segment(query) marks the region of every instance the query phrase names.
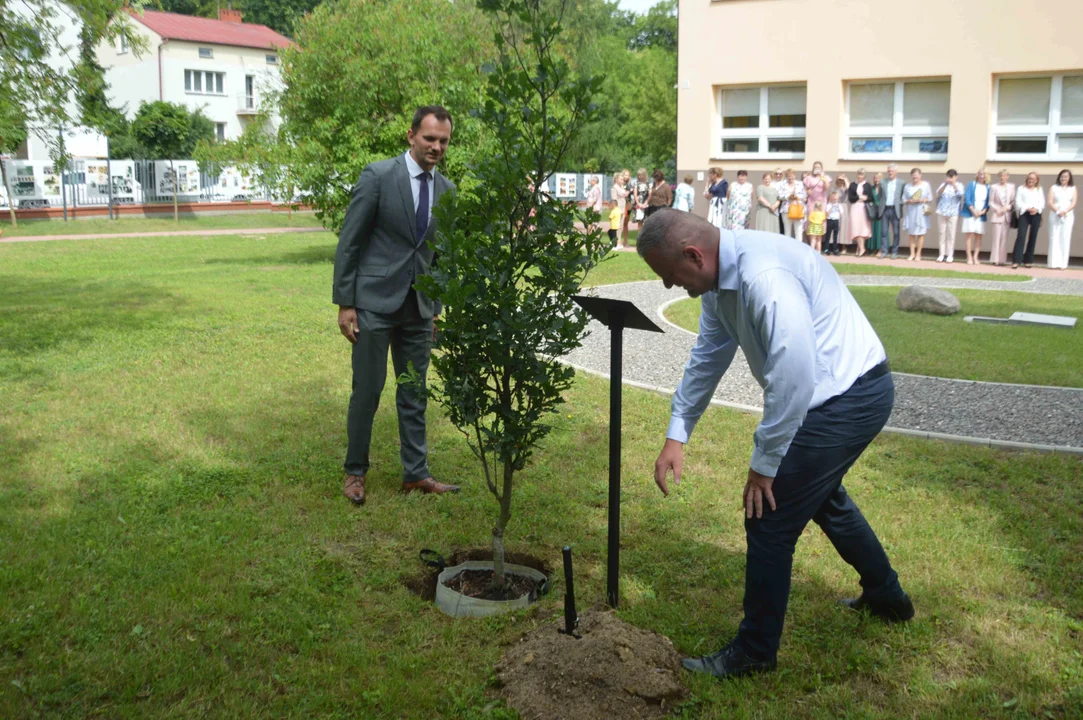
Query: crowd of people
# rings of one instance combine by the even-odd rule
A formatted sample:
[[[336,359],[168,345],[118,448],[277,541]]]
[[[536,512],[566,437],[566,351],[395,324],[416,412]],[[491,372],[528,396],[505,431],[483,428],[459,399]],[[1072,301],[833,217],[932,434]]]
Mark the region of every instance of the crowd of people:
[[[960,225],[968,264],[978,264],[987,227],[992,227],[988,263],[1000,266],[1007,265],[1011,229],[1016,231],[1010,259],[1011,268],[1031,267],[1044,212],[1049,208],[1047,265],[1055,269],[1067,269],[1078,192],[1071,171],[1062,169],[1051,188],[1043,188],[1039,174],[1031,171],[1017,188],[1006,169],[999,172],[997,183],[990,183],[985,170],[980,168],[965,186],[955,170],[949,170],[934,191],[919,167],[911,170],[907,181],[894,163],[869,177],[864,168],[858,169],[852,182],[844,173],[832,179],[818,161],[798,179],[796,170],[779,168],[763,173],[760,185],[754,186],[745,170],[739,170],[735,182],[725,181],[721,167],[711,167],[703,196],[708,204],[707,220],[719,228],[745,228],[776,232],[806,243],[825,255],[853,254],[898,259],[902,230],[908,234],[908,261],[921,261],[926,235],[935,229],[938,245],[937,262],[953,264]],[[697,197],[689,174],[673,189],[657,169],[650,178],[642,167],[633,179],[628,169],[614,174],[611,188],[609,232],[618,249],[627,247],[629,221],[641,223],[659,208],[670,207],[691,213]],[[593,189],[588,204],[602,211],[601,188]]]

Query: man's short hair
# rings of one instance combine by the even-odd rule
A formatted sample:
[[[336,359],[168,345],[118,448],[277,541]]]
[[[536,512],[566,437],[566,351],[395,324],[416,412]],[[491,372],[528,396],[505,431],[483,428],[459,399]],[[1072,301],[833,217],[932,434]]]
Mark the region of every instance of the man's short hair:
[[[453,125],[452,117],[447,109],[442,106],[436,105],[421,106],[415,111],[411,126],[411,130],[416,133],[425,117],[431,115],[435,116],[438,121],[447,121]]]
[[[696,217],[684,212],[670,208],[661,208],[653,213],[642,225],[638,234],[636,244],[638,254],[644,258],[653,250],[660,249],[668,253],[676,250],[676,245],[672,242],[673,234],[677,227],[686,221]]]

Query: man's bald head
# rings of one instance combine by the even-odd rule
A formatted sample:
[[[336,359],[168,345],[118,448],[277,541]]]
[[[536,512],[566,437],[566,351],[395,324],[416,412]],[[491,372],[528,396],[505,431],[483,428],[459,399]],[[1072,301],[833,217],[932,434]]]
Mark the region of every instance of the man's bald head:
[[[667,208],[656,211],[641,227],[636,242],[638,253],[661,279],[667,287],[677,286],[685,288],[691,296],[696,297],[716,287],[718,276],[718,250],[719,230],[707,221],[692,214]]]
[[[648,254],[654,250],[660,250],[663,255],[671,257],[679,253],[684,246],[691,244],[699,246],[713,237],[717,237],[714,226],[703,219],[690,213],[664,207],[652,214],[640,228],[636,242],[637,251],[641,257],[646,258]]]

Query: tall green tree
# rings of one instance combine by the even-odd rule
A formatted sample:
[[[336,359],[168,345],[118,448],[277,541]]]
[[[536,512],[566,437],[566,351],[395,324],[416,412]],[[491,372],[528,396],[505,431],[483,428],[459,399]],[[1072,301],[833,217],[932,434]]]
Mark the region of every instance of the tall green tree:
[[[21,107],[14,100],[14,92],[8,92],[8,88],[0,83],[0,155],[7,154],[13,154],[26,139],[27,135],[27,129]],[[15,211],[15,197],[8,177],[5,163],[0,159],[0,173],[4,188],[8,198],[9,212],[13,226],[17,228],[17,219]]]
[[[71,111],[76,92],[85,78],[85,69],[63,59],[77,55],[77,48],[66,47],[63,38],[64,28],[77,23],[82,27],[88,42],[95,44],[103,40],[113,41],[123,35],[136,53],[145,50],[145,43],[135,32],[132,24],[122,11],[125,0],[0,0],[0,83],[6,102],[17,109],[15,117],[29,127],[75,126],[79,118]],[[43,135],[43,140],[53,146],[56,142],[55,130]],[[60,148],[52,147],[53,156],[64,155]],[[0,135],[10,134],[11,126],[0,129]],[[142,3],[138,0],[131,5],[138,8]]]
[[[556,51],[566,0],[483,0],[482,6],[496,17],[498,59],[488,79],[484,101],[476,114],[493,135],[493,142],[470,163],[458,193],[446,193],[435,210],[437,225],[435,249],[440,259],[430,275],[420,278],[417,288],[444,304],[438,347],[431,364],[442,382],[432,391],[480,461],[486,485],[499,506],[491,533],[494,558],[494,586],[504,587],[505,533],[512,515],[515,482],[551,428],[549,420],[573,380],[574,371],[557,359],[581,343],[588,319],[572,302],[585,273],[605,256],[611,246],[595,224],[597,213],[580,213],[574,204],[546,201],[539,189],[562,163],[578,132],[598,115],[592,99],[601,88],[600,79],[578,76]]]
[[[468,113],[479,104],[484,81],[482,68],[493,55],[489,21],[469,3],[443,0],[342,0],[320,6],[303,21],[297,33],[298,48],[287,48],[282,52],[285,89],[277,98],[282,118],[282,139],[294,146],[298,184],[326,226],[336,231],[341,227],[351,188],[363,168],[371,162],[406,151],[405,134],[417,106],[441,103],[453,114],[453,134],[444,172],[453,178],[461,174],[465,164],[480,148],[484,139],[482,125]]]
[[[183,105],[162,101],[141,104],[131,125],[132,133],[135,139],[155,159],[169,159],[173,188],[174,219],[179,222],[177,176],[174,164],[174,158],[189,157],[201,139],[207,139],[208,130],[213,137],[213,125],[197,111],[193,112]]]

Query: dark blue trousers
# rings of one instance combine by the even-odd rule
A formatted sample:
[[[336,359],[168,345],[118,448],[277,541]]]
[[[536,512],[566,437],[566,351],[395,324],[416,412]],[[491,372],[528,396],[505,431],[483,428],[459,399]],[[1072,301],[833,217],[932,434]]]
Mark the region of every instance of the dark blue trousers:
[[[875,599],[894,599],[904,592],[885,552],[872,529],[841,483],[844,475],[887,422],[894,402],[894,384],[890,373],[874,378],[860,377],[849,390],[809,412],[780,465],[772,487],[777,509],[771,512],[765,501],[763,517],[745,520],[747,546],[744,615],[737,637],[747,655],[762,659],[774,658],[779,646],[790,589],[793,553],[800,535],[810,520],[818,524],[842,558],[857,570],[865,596]]]

